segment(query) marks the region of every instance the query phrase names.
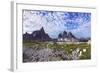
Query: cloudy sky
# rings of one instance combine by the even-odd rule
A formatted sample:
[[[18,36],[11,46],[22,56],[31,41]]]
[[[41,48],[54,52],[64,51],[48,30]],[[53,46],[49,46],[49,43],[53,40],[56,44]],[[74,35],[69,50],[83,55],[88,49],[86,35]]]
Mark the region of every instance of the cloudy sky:
[[[34,31],[39,30],[43,27],[46,33],[48,33],[50,37],[55,38],[57,38],[58,34],[63,32],[64,31],[71,32],[77,37],[90,37],[91,35],[91,13],[79,12],[70,12],[54,11],[47,11],[39,10],[41,11],[37,10],[39,11],[29,10],[23,10],[23,18],[22,16],[23,20],[22,18],[23,22],[23,34],[27,32],[30,33],[32,33]]]

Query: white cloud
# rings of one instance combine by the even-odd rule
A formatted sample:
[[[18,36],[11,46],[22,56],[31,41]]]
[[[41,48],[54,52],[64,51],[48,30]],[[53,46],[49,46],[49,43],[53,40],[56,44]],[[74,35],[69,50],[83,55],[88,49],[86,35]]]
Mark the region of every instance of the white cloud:
[[[47,12],[48,14],[44,16],[43,15],[38,12],[40,11],[30,11],[24,10],[23,15],[23,33],[27,32],[30,33],[36,30],[38,30],[43,27],[44,27],[46,33],[48,33],[51,37],[55,37],[53,36],[57,37],[59,33],[65,31],[63,30],[70,31],[71,31],[76,34],[79,33],[83,32],[84,33],[88,33],[86,32],[90,33],[90,27],[91,29],[90,25],[91,26],[90,24],[92,23],[83,21],[83,19],[84,17],[79,16],[79,17],[73,20],[72,20],[68,18],[69,15],[66,11],[66,16],[66,18],[64,14],[65,14],[64,12],[52,12],[54,13]],[[78,23],[78,27],[79,28],[75,29],[68,30],[66,26],[65,28],[65,23],[68,23],[66,22],[71,22]],[[64,20],[64,16],[66,19],[67,20]]]

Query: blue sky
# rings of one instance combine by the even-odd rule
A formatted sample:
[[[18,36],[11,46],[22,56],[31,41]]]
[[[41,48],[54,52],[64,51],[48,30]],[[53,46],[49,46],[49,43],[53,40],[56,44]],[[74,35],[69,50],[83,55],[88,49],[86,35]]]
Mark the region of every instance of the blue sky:
[[[41,11],[37,10],[38,11],[32,10],[23,10],[23,33],[27,33],[25,32],[32,33],[34,31],[39,30],[43,27],[46,33],[48,33],[50,37],[55,38],[57,38],[58,34],[64,32],[62,31],[72,32],[75,36],[80,38],[81,37],[90,37],[91,35],[91,13],[79,12],[70,12],[54,11],[47,11],[39,10]]]

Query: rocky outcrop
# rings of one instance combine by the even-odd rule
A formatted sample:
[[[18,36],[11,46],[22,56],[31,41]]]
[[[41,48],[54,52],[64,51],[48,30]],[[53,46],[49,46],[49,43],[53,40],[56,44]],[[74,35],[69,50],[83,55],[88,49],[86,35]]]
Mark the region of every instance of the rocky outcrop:
[[[78,39],[70,32],[68,32],[64,31],[64,32],[59,34],[58,37],[58,41],[78,41]]]
[[[43,26],[41,29],[36,31],[32,32],[32,34],[28,34],[27,32],[23,35],[23,39],[26,40],[36,40],[43,41],[47,41],[51,40],[51,39],[47,33],[45,33]]]

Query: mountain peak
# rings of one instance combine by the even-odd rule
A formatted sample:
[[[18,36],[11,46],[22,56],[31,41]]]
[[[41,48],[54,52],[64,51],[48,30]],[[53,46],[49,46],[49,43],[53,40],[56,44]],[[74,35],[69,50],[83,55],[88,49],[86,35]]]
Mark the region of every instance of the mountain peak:
[[[43,26],[40,30],[41,32],[45,32]]]
[[[68,32],[68,38],[77,38],[71,33],[73,32]]]
[[[63,31],[62,35],[61,33],[58,35],[58,39],[61,39],[61,41],[70,41],[68,40],[73,41],[78,39],[70,32]]]
[[[28,37],[24,39],[28,40],[26,39],[34,40],[46,41],[51,40],[51,39],[47,33],[46,35],[44,28],[43,27],[39,30],[33,31],[32,35],[31,33],[30,36],[26,35],[25,37]],[[32,39],[30,39],[30,38],[31,38]]]
[[[64,30],[63,34],[67,34],[66,30],[65,32]]]

